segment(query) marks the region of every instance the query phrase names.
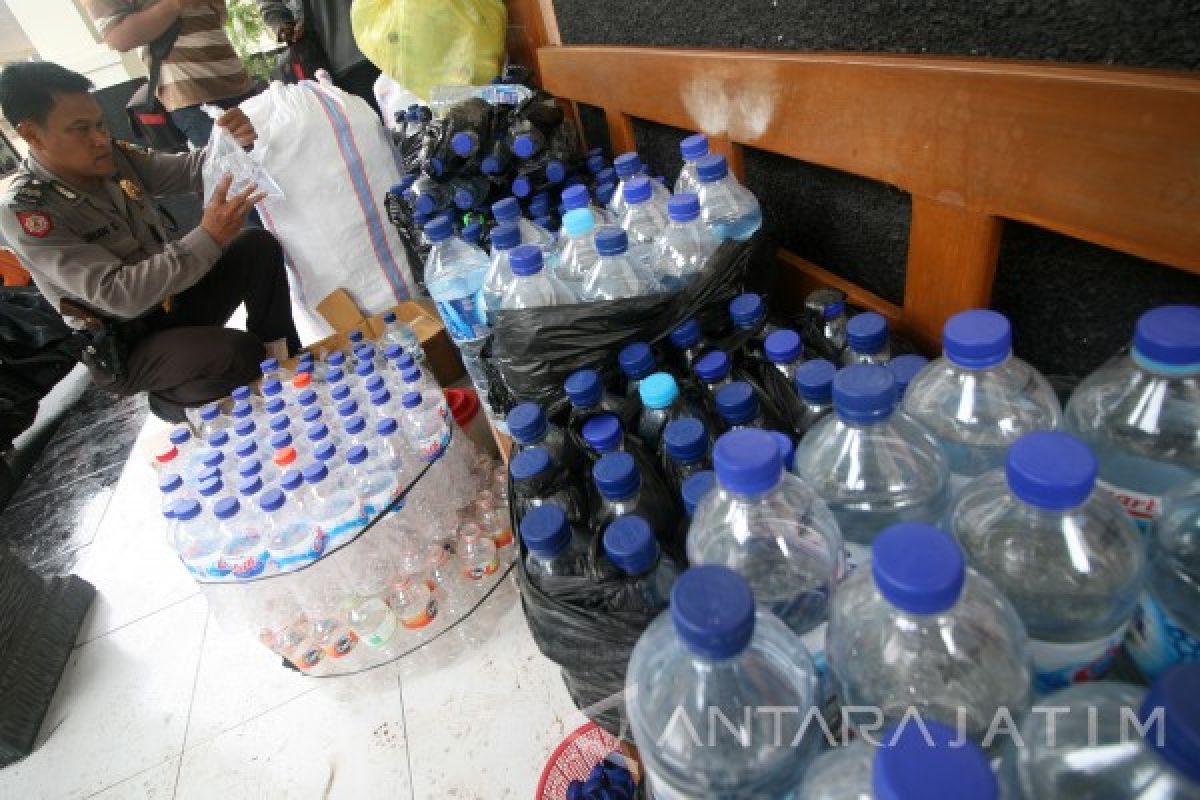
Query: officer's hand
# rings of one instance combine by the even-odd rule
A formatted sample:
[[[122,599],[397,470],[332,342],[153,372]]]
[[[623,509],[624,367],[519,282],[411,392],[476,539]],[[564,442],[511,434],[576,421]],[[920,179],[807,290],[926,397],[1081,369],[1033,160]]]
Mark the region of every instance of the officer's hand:
[[[249,147],[257,139],[257,134],[251,121],[240,108],[235,107],[226,111],[217,119],[215,124],[226,129],[242,147]]]
[[[265,193],[257,192],[257,186],[252,184],[232,197],[227,196],[232,180],[232,176],[227,174],[219,182],[203,214],[200,226],[223,248],[241,231],[246,217],[256,203],[265,197]]]

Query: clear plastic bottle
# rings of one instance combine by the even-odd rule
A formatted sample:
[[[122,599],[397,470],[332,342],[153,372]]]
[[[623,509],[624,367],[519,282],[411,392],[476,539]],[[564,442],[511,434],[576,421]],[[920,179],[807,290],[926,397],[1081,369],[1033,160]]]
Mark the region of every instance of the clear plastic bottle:
[[[485,489],[478,493],[468,512],[480,527],[484,535],[491,539],[499,551],[510,546],[515,542],[510,522],[507,501],[490,490]]]
[[[346,470],[346,482],[364,505],[367,516],[373,518],[388,507],[402,487],[397,484],[395,473],[371,460],[368,448],[362,445],[355,445],[347,450],[345,458]]]
[[[540,446],[546,449],[554,463],[561,468],[569,464],[567,439],[563,430],[557,426],[550,424],[540,406],[531,402],[517,404],[509,413],[506,419],[510,433],[517,444],[518,451]]]
[[[673,375],[665,372],[658,372],[644,379],[639,385],[639,392],[643,407],[638,421],[637,434],[648,448],[658,451],[662,432],[670,421],[689,415]]]
[[[704,345],[702,331],[699,324],[695,319],[689,318],[681,323],[670,332],[668,339],[674,349],[685,372],[692,370],[695,363],[703,353]]]
[[[563,577],[584,575],[586,551],[573,537],[565,512],[561,507],[553,504],[544,504],[528,511],[520,523],[521,538],[528,551],[525,561],[526,570],[530,578],[536,581],[546,577]]]
[[[263,537],[270,560],[271,570],[279,572],[288,572],[311,563],[323,556],[327,543],[324,530],[310,519],[300,503],[291,499],[280,488],[271,488],[260,494],[258,500],[263,520]]]
[[[542,251],[546,263],[552,270],[557,263],[557,251],[556,236],[522,215],[519,201],[513,196],[496,202],[492,206],[493,215],[498,224],[511,223],[516,225],[520,231],[521,243],[537,246]]]
[[[709,154],[709,140],[702,132],[685,137],[680,143],[679,147],[683,160],[683,164],[675,182],[674,190],[675,196],[687,193],[695,193],[699,187],[699,179],[697,173],[697,162]]]
[[[238,498],[227,495],[215,504],[213,511],[223,538],[223,544],[220,559],[222,573],[239,580],[257,577],[263,573],[268,563],[268,552],[262,532],[260,515],[250,506],[244,510]]]
[[[631,582],[632,592],[636,598],[634,611],[660,611],[666,608],[670,599],[671,590],[679,574],[678,568],[672,559],[661,552],[651,527],[645,519],[636,515],[626,515],[612,522],[604,532],[602,542],[605,557],[610,565]]]
[[[1136,610],[1125,646],[1145,678],[1154,680],[1173,664],[1183,662],[1200,663],[1200,480],[1173,488],[1164,495],[1162,513],[1155,525],[1148,549],[1150,559],[1146,586]]]
[[[654,202],[651,180],[643,176],[635,176],[624,182],[625,210],[619,225],[627,232],[628,244],[628,251],[631,257],[637,259],[645,271],[651,273],[655,272],[654,243],[662,234],[668,223],[667,212]]]
[[[1045,693],[1076,682],[1101,678],[1110,667],[1127,629],[1145,578],[1146,548],[1144,539],[1114,499],[1105,490],[1095,491],[1097,460],[1086,445],[1065,433],[1044,431],[1024,434],[1008,450],[1005,469],[988,472],[966,485],[949,513],[949,524],[971,567],[987,578],[1013,603],[1030,637],[1029,648],[1035,670],[1035,689]]]
[[[814,359],[805,362],[797,370],[794,385],[804,407],[801,418],[796,421],[796,427],[805,433],[833,411],[833,382],[838,368],[825,359]]]
[[[695,511],[687,537],[687,553],[690,564],[720,564],[736,570],[748,581],[763,609],[772,611],[795,633],[803,637],[819,668],[825,672],[824,641],[830,596],[846,575],[845,555],[837,523],[823,501],[801,480],[784,471],[780,452],[773,438],[764,431],[748,429],[727,433],[718,438],[712,454],[718,483],[717,489],[706,494]]]
[[[1020,436],[1033,430],[1052,430],[1061,423],[1061,407],[1051,386],[1036,369],[1012,355],[1011,327],[1006,317],[990,310],[970,310],[949,318],[943,330],[944,355],[917,376],[904,394],[904,410],[931,430],[947,452],[958,489],[969,478],[1003,465],[1007,448]]]
[[[369,522],[364,506],[355,494],[329,473],[325,465],[321,463],[314,463],[304,467],[303,474],[308,493],[304,501],[304,510],[326,533],[329,548],[335,548],[356,535]]]
[[[614,519],[627,514],[636,514],[646,519],[655,530],[668,530],[677,523],[673,509],[664,501],[662,484],[652,475],[644,476],[633,456],[629,452],[619,451],[605,454],[593,465],[592,476],[601,499],[600,507],[592,509],[589,531],[601,531]]]
[[[633,178],[642,175],[643,165],[639,156],[636,152],[626,152],[614,158],[613,167],[618,181],[608,206],[610,213],[618,220],[622,219],[626,210],[626,200],[624,193],[626,183]],[[655,202],[664,208],[671,194],[660,184],[656,181],[651,181],[651,187]],[[597,175],[597,183],[601,183],[601,175]]]
[[[334,671],[347,668],[336,663],[339,659],[354,660],[352,655],[360,641],[348,624],[347,617],[349,590],[338,579],[318,573],[313,576],[307,576],[300,597],[305,613],[312,623],[313,643],[323,651],[323,669]]]
[[[789,329],[780,329],[773,332],[765,338],[763,349],[766,357],[787,380],[790,385],[794,380],[796,371],[802,362],[804,349],[802,339],[796,331]]]
[[[768,431],[778,446],[785,471],[791,472],[794,461],[796,446],[796,442],[791,436],[779,431]]]
[[[169,517],[174,514],[172,508],[177,501],[191,499],[195,499],[191,490],[186,487],[182,478],[178,473],[167,472],[160,475],[158,484],[161,495],[161,507],[165,515]]]
[[[592,369],[581,369],[571,374],[564,383],[564,390],[572,407],[572,425],[581,426],[583,421],[597,414],[604,413],[613,413],[620,416],[623,410],[621,401],[605,388],[597,371]]]
[[[655,274],[646,270],[640,261],[631,257],[627,252],[627,235],[623,229],[607,226],[597,229],[594,240],[599,258],[586,278],[579,298],[585,302],[629,299],[654,294],[661,291],[661,286]]]
[[[868,364],[884,365],[891,359],[889,327],[886,318],[876,312],[862,312],[849,320],[846,327],[847,341],[847,348],[843,353],[843,365]]]
[[[626,379],[626,398],[632,398],[638,391],[640,382],[657,370],[657,364],[653,351],[646,342],[634,342],[622,348],[618,355],[618,363]]]
[[[405,434],[423,461],[431,462],[438,458],[450,443],[450,429],[436,408],[427,407],[420,393],[410,392],[403,396],[402,403],[405,413],[401,420]]]
[[[731,300],[729,307],[730,317],[736,329],[749,334],[751,343],[747,347],[755,348],[760,347],[763,342],[776,328],[769,322],[767,305],[762,296],[755,293],[744,293]]]
[[[484,295],[489,317],[500,308],[505,293],[511,285],[514,279],[510,263],[510,258],[514,249],[521,244],[520,231],[516,224],[509,222],[495,226],[491,233],[491,255],[489,268],[484,283]]]
[[[812,291],[805,297],[805,309],[820,321],[822,332],[822,337],[835,354],[840,355],[846,346],[846,331],[847,321],[845,300],[847,295],[840,290],[826,287]]]
[[[230,418],[223,414],[217,403],[209,403],[199,409],[199,433],[202,439],[207,440],[216,433],[229,430],[232,426]]]
[[[945,453],[930,432],[897,407],[895,380],[885,366],[857,365],[839,370],[833,383],[834,414],[826,417],[809,430],[797,448],[794,470],[822,498],[837,519],[845,542],[861,547],[869,545],[882,530],[899,521],[940,523],[951,498],[949,469]],[[862,549],[850,548],[857,563],[862,563]]]
[[[928,359],[918,354],[904,354],[892,358],[887,365],[896,380],[898,393],[902,401],[906,395],[907,389],[911,383],[929,363]]]
[[[720,389],[731,381],[731,362],[728,354],[721,350],[712,350],[697,359],[694,365],[694,371],[697,378],[702,382],[714,396]]]
[[[171,539],[182,562],[189,572],[200,579],[225,577],[230,572],[221,558],[224,544],[224,537],[218,527],[215,518],[204,512],[200,502],[195,499],[182,499],[177,501],[173,509],[174,528]]]
[[[667,204],[668,223],[654,243],[652,262],[660,280],[667,291],[680,291],[688,287],[701,274],[720,243],[700,218],[700,205],[697,195],[689,193],[680,193],[677,186],[676,193]]]
[[[1160,513],[1163,495],[1174,487],[1200,478],[1200,306],[1174,305],[1148,311],[1138,319],[1131,351],[1119,354],[1085,379],[1072,393],[1064,417],[1064,427],[1090,444],[1100,461],[1100,481],[1115,494],[1142,529],[1146,532]]]
[[[347,614],[347,623],[360,642],[376,653],[371,660],[391,658],[398,655],[402,648],[399,619],[388,603],[395,568],[388,558],[378,553],[373,553],[357,566],[353,574],[354,596]]]
[[[723,566],[700,566],[683,573],[673,586],[669,610],[659,615],[638,640],[631,656],[626,679],[629,721],[647,774],[649,794],[656,798],[793,798],[807,767],[822,745],[818,725],[803,726],[816,700],[817,676],[813,661],[800,639],[767,610],[756,610],[755,596],[743,578]],[[785,707],[790,713],[761,713],[762,709]]]
[[[483,293],[483,284],[489,268],[489,259],[481,249],[470,245],[453,235],[453,225],[448,217],[442,216],[429,223],[424,230],[432,243],[425,265],[425,282],[448,332],[462,354],[463,363],[474,385],[483,397],[487,395],[487,380],[480,361],[479,353],[489,332],[486,316],[486,304]]]
[[[1115,682],[1101,682],[1078,685],[1054,694],[1046,703],[1058,712],[1053,714],[1034,713],[1024,720],[1019,731],[1025,746],[1008,750],[1005,773],[1012,776],[1019,800],[1057,800],[1061,798],[1111,798],[1125,800],[1194,800],[1200,796],[1200,720],[1196,699],[1200,696],[1200,665],[1179,666],[1165,673],[1148,689]]]
[[[589,210],[592,214],[594,220],[598,220],[600,224],[616,224],[620,221],[615,219],[610,215],[607,209],[591,202],[591,197],[585,184],[575,184],[563,189],[561,196],[563,215],[563,221],[565,226],[567,214],[575,210]],[[560,236],[560,245],[563,244]]]
[[[1026,648],[1026,634],[1016,611],[990,581],[967,568],[961,551],[951,535],[922,523],[900,523],[879,534],[872,546],[870,568],[858,569],[838,590],[831,601],[827,637],[829,663],[844,706],[864,706],[878,711],[888,723],[896,724],[913,708],[923,717],[954,726],[975,742],[981,741],[1002,708],[1015,720],[1025,711],[1030,697],[1032,671]]]
[[[697,174],[699,185],[696,192],[701,206],[701,217],[718,240],[747,241],[762,226],[762,212],[757,200],[751,192],[740,184],[734,176],[730,175],[725,157],[719,154],[710,154],[697,161]]]
[[[717,486],[716,474],[712,471],[703,471],[693,475],[683,482],[681,489],[681,497],[687,514],[689,518],[693,517],[697,507],[707,494]]]
[[[419,338],[411,326],[397,318],[394,312],[390,311],[384,313],[382,317],[385,327],[381,340],[385,347],[393,344],[398,345],[413,359],[419,363],[425,361],[425,354],[421,345]]]
[[[692,417],[683,417],[668,422],[662,433],[663,448],[670,461],[670,467],[675,485],[680,486],[691,476],[711,468],[709,453],[709,436],[702,421]]]
[[[997,800],[1010,797],[1008,791],[1002,791],[985,753],[971,741],[963,742],[954,728],[932,720],[922,720],[887,728],[870,741],[862,739],[823,754],[814,761],[805,776],[798,800],[929,800],[933,798],[961,798],[973,800]]]
[[[599,414],[588,419],[582,426],[581,433],[583,440],[594,453],[601,455],[611,452],[616,452],[624,449],[624,432],[619,418],[612,414]]]
[[[763,428],[764,424],[757,397],[753,388],[748,382],[734,381],[720,388],[715,395],[715,404],[717,412],[727,429],[734,430],[745,428]]]
[[[563,216],[562,227],[563,235],[560,240],[562,248],[555,274],[577,297],[582,295],[583,285],[596,266],[599,256],[594,240],[597,216],[587,208],[570,210]]]
[[[543,447],[533,447],[518,453],[512,458],[509,467],[514,492],[511,501],[518,517],[522,517],[531,508],[550,503],[557,505],[565,510],[572,525],[577,526],[586,525],[588,507],[581,488],[573,481],[559,481],[561,473],[554,465],[548,452]]]
[[[401,398],[410,391],[416,391],[420,393],[426,406],[437,409],[442,418],[448,420],[450,415],[450,409],[443,390],[430,373],[415,366],[411,366],[401,373],[401,386],[393,395]]]
[[[489,578],[499,570],[500,562],[494,542],[476,525],[471,523],[463,526],[460,532],[456,549],[463,576],[473,591],[481,591]]]
[[[436,619],[442,608],[438,599],[423,578],[419,576],[411,577],[401,577],[393,582],[388,592],[387,603],[404,629],[422,635]]]
[[[573,304],[576,300],[574,293],[551,273],[544,271],[542,253],[535,245],[520,245],[511,252],[510,265],[514,277],[513,281],[504,294],[500,308],[504,310],[523,310]]]

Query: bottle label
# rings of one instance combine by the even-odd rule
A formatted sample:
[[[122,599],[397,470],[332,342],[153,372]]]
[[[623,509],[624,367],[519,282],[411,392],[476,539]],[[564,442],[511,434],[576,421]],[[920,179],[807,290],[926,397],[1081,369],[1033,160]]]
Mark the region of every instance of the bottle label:
[[[1078,683],[1101,679],[1111,667],[1126,630],[1124,625],[1114,633],[1103,638],[1085,642],[1066,643],[1050,642],[1029,638],[1029,650],[1035,669],[1035,689],[1041,693],[1051,692]]]
[[[1143,593],[1130,625],[1125,645],[1127,650],[1145,677],[1151,681],[1175,663],[1200,663],[1200,639],[1188,632],[1147,593]]]
[[[514,540],[512,529],[506,526],[504,529],[494,534],[492,538],[493,542],[497,548],[501,548],[511,545]]]
[[[333,658],[339,658],[345,656],[353,650],[358,641],[357,635],[353,631],[347,630],[324,648],[326,653]]]
[[[416,614],[402,620],[403,626],[408,629],[414,630],[422,628],[428,625],[436,618],[438,611],[438,604],[436,598],[431,597],[423,609]]]
[[[268,555],[265,549],[257,552],[253,552],[242,557],[234,559],[224,555],[221,560],[227,569],[226,574],[231,574],[237,578],[248,578],[260,575],[264,570],[268,561]],[[232,544],[237,544],[239,540],[235,540]]]
[[[308,648],[299,652],[296,663],[296,666],[303,670],[308,671],[313,669],[320,661],[322,657],[322,651],[318,648]]]
[[[373,631],[363,636],[362,639],[369,647],[376,648],[384,646],[394,635],[398,627],[398,621],[395,615],[391,613],[386,613],[379,626]]]
[[[462,279],[435,282],[428,287],[431,295],[435,298],[435,304],[449,334],[455,342],[474,341],[486,336],[488,332],[485,305],[482,289],[483,271],[480,270],[478,280],[470,280],[471,284],[479,283],[471,293],[448,297],[448,293],[461,293]]]
[[[485,577],[496,573],[499,568],[499,558],[494,558],[493,560],[484,565],[479,565],[469,566],[465,569],[463,574],[469,579],[476,581],[482,580]]]
[[[1160,496],[1142,493],[1129,489],[1117,486],[1099,479],[1096,483],[1112,494],[1123,507],[1126,513],[1135,523],[1144,534],[1150,534],[1154,522],[1161,512],[1162,500]]]

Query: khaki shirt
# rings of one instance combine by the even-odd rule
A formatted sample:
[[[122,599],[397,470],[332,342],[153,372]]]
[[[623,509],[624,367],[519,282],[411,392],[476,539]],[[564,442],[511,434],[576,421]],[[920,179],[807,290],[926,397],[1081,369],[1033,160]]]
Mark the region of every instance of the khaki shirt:
[[[214,239],[199,227],[172,242],[153,197],[202,191],[201,172],[204,150],[183,154],[156,153],[119,141],[113,149],[117,171],[96,190],[86,191],[67,184],[29,155],[0,199],[0,235],[9,243],[43,295],[57,310],[65,296],[104,317],[125,320],[139,317],[196,283],[213,265],[223,251]]]

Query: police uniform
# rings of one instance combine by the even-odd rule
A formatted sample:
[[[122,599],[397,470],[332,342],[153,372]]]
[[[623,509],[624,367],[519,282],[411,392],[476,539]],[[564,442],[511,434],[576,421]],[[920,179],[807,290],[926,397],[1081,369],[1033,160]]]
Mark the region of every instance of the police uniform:
[[[118,330],[128,350],[123,374],[105,387],[122,395],[146,391],[175,405],[192,406],[211,401],[256,378],[265,343],[285,339],[292,351],[299,350],[280,244],[271,234],[259,229],[246,229],[223,250],[200,226],[173,241],[174,223],[154,200],[158,196],[202,192],[201,171],[204,150],[183,154],[156,153],[118,141],[113,149],[116,172],[96,189],[86,190],[67,184],[30,155],[0,199],[0,230],[47,300],[62,312],[64,298],[89,310]],[[240,304],[246,303],[248,333],[223,327]]]

